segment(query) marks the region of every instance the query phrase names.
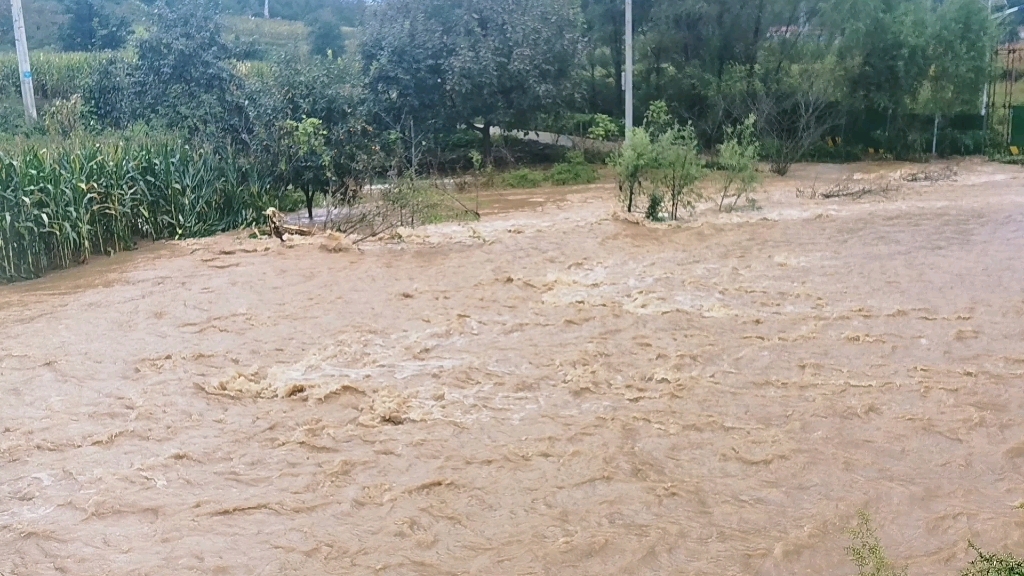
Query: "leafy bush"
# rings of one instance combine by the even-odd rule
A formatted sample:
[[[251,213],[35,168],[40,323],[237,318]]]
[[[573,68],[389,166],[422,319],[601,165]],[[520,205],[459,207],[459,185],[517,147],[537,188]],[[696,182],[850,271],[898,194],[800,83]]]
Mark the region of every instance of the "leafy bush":
[[[587,132],[587,137],[596,140],[608,141],[613,140],[622,136],[624,131],[623,126],[617,121],[608,116],[601,114],[593,115],[590,126]]]
[[[858,576],[907,576],[907,567],[894,564],[887,556],[873,527],[870,515],[863,510],[858,512],[856,526],[848,532],[853,542],[846,548],[846,552],[858,570]]]
[[[830,147],[824,142],[820,142],[809,148],[801,158],[801,161],[808,162],[833,163],[841,163],[856,162],[862,160],[865,152],[862,148],[846,144]]]
[[[525,169],[522,169],[504,174],[501,179],[502,184],[508,188],[520,189],[535,188],[542,186],[546,179],[544,174],[535,170]]]
[[[727,129],[724,143],[719,146],[718,164],[723,172],[723,178],[721,188],[720,210],[734,210],[740,199],[748,197],[760,180],[760,176],[757,172],[757,165],[759,146],[755,136],[756,117],[750,115],[744,123]],[[729,198],[733,199],[731,206],[725,207],[726,203]]]
[[[667,130],[658,138],[654,145],[655,163],[655,182],[668,192],[670,203],[670,218],[676,221],[680,206],[692,213],[696,207],[696,203],[702,199],[702,195],[695,185],[705,176],[704,160],[701,156],[694,129],[691,125],[684,128],[674,127]]]
[[[246,82],[244,95],[247,126],[242,134],[246,148],[258,164],[272,169],[275,183],[282,188],[292,187],[310,194],[322,193],[347,203],[355,200],[373,175],[386,172],[393,167],[388,163],[395,151],[386,148],[386,135],[373,130],[367,121],[360,84],[355,79],[358,70],[345,60],[306,57],[282,58],[259,66],[264,69]],[[297,127],[311,128],[315,123],[318,142],[306,141],[315,145],[304,148],[295,138]]]
[[[1024,560],[1007,553],[1003,554],[989,554],[982,551],[973,543],[969,541],[969,547],[978,555],[963,572],[961,576],[1024,576]]]
[[[643,182],[656,162],[656,158],[651,140],[644,128],[633,129],[630,140],[618,151],[608,158],[608,162],[616,172],[620,194],[628,212],[632,213],[636,197],[643,192]]]
[[[655,222],[660,222],[664,220],[664,218],[662,214],[664,205],[664,197],[659,191],[653,191],[649,197],[649,201],[645,216],[649,220]]]
[[[170,7],[161,4],[155,14],[156,27],[138,42],[137,61],[129,71],[131,99],[129,109],[134,120],[161,124],[173,130],[211,139],[237,138],[245,128],[244,101],[241,96],[242,82],[228,64],[232,48],[224,41],[222,26],[219,22],[215,7],[205,0],[183,0]]]
[[[652,138],[657,138],[676,127],[676,122],[669,111],[667,104],[663,100],[659,100],[652,103],[646,113],[643,126],[648,133]]]
[[[554,166],[548,176],[551,183],[556,186],[579,185],[590,184],[596,182],[599,178],[597,172],[591,165],[587,163],[583,153],[575,151],[569,153],[564,161]]]
[[[882,546],[874,528],[869,514],[862,510],[857,512],[857,525],[847,532],[853,541],[846,549],[847,554],[858,570],[858,576],[907,576],[908,569],[907,565],[898,565],[891,560]],[[968,546],[977,555],[961,573],[961,576],[1024,576],[1024,561],[1009,553],[993,554],[984,552],[972,542],[968,542]]]
[[[330,55],[339,56],[345,53],[345,39],[342,34],[340,24],[332,19],[327,15],[320,15],[320,18],[316,18],[309,24],[311,31],[309,36],[310,52],[311,56],[324,57]]]

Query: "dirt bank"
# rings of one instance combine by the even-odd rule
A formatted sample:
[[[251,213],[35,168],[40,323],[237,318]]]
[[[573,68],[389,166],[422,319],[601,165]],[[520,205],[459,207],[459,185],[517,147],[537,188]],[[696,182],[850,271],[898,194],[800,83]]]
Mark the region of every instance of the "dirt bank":
[[[403,241],[342,253],[231,236],[151,247],[0,291],[0,574],[14,575],[549,574],[849,574],[843,531],[859,507],[872,511],[891,555],[911,564],[911,574],[953,574],[964,564],[968,537],[986,548],[1024,551],[1024,437],[1024,171],[969,162],[956,182],[908,184],[896,196],[855,201],[796,199],[795,189],[856,172],[889,172],[894,166],[797,166],[790,178],[771,181],[758,212],[721,216],[708,210],[683,227],[641,227],[613,218],[612,186],[581,188],[551,204],[503,195],[515,212],[491,213],[481,223],[420,228]]]

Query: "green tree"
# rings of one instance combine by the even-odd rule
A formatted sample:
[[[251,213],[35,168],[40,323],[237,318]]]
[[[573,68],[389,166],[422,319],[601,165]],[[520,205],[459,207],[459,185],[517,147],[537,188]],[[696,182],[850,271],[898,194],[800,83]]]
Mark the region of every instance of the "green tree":
[[[891,114],[899,115],[909,110],[928,74],[928,47],[935,39],[930,37],[930,0],[834,0],[825,7],[822,23],[837,44],[838,51],[848,61],[849,105],[854,106],[861,104],[867,108]]]
[[[61,48],[66,51],[116,50],[123,47],[131,33],[131,24],[126,18],[115,15],[92,0],[66,0],[67,17],[60,27],[59,38]]]
[[[28,44],[31,50],[52,47],[60,46],[60,27],[65,18],[63,2],[59,0],[23,0],[23,7]],[[9,3],[5,3],[4,17],[0,17],[0,35],[8,47],[13,50],[14,44],[13,24],[11,16]]]
[[[341,31],[341,25],[327,14],[306,23],[310,29],[309,40],[311,55],[321,57],[329,55],[339,56],[345,53],[345,39]]]
[[[654,145],[655,183],[667,192],[669,201],[669,213],[672,220],[678,219],[679,208],[682,208],[692,213],[703,196],[695,186],[705,176],[706,172],[695,133],[691,124],[683,128],[676,126],[669,129],[656,139]]]
[[[606,67],[608,76],[613,84],[614,103],[598,104],[596,111],[620,116],[624,106],[622,79],[625,63],[625,49],[624,44],[625,22],[624,3],[620,0],[581,0],[581,6],[588,42],[586,46],[589,59]],[[654,0],[634,0],[634,28],[638,31],[642,30],[644,21],[654,4]],[[592,70],[590,87],[592,95],[596,92],[596,71]]]
[[[304,196],[309,219],[313,220],[313,207],[315,195],[319,192],[327,189],[332,178],[330,157],[327,146],[328,132],[324,129],[322,120],[314,118],[307,118],[299,122],[288,120],[282,123],[279,133],[281,146],[283,151],[279,168],[284,179],[300,189]]]
[[[575,100],[574,77],[581,52],[579,15],[572,0],[384,0],[369,9],[361,46],[370,88],[382,110],[396,127],[406,117],[422,128],[431,125],[451,131],[460,125],[469,126],[481,134],[485,162],[491,162],[491,128],[498,126],[510,128],[524,127],[543,113],[562,113]]]
[[[615,171],[622,201],[626,206],[627,212],[632,212],[637,197],[643,193],[643,181],[648,176],[651,169],[655,166],[656,158],[653,145],[649,136],[643,128],[636,128],[631,132],[629,140],[622,148],[609,157],[608,162]]]
[[[643,125],[649,136],[653,138],[658,138],[677,127],[677,123],[670,113],[667,104],[662,100],[658,100],[651,104],[645,116]]]
[[[154,12],[155,27],[139,41],[137,61],[130,72],[133,112],[134,119],[163,124],[173,129],[218,138],[225,134],[239,135],[245,126],[244,107],[240,95],[242,82],[227,64],[232,50],[224,40],[215,4],[204,0],[182,0],[171,6],[159,5]]]
[[[770,162],[771,172],[785,177],[793,163],[803,158],[808,151],[823,141],[827,131],[841,124],[843,119],[843,110],[839,103],[843,94],[841,68],[836,55],[826,53],[815,59],[796,63],[784,62],[776,67],[777,72],[774,76],[762,75],[751,84],[749,89],[750,107],[757,118],[757,128],[764,155]]]
[[[722,171],[721,197],[719,205],[719,211],[734,210],[741,198],[748,197],[761,180],[757,170],[757,163],[760,146],[756,138],[756,117],[751,115],[741,124],[727,129],[724,143],[718,147],[718,162]],[[733,199],[732,203],[727,209],[726,204],[729,198]]]
[[[262,166],[286,166],[275,174],[279,186],[301,188],[306,198],[308,212],[316,194],[325,194],[348,204],[356,201],[365,183],[372,174],[382,170],[381,159],[384,154],[366,116],[367,106],[358,66],[345,58],[283,58],[271,62],[266,74],[248,81],[245,88],[246,115],[250,126],[246,136],[248,150]],[[308,135],[312,120],[316,121],[316,137],[322,140],[322,146],[295,146],[304,142],[316,142],[308,138],[296,140],[296,127],[306,125]]]
[[[933,41],[929,48],[930,68],[921,93],[922,110],[935,116],[935,127],[932,144],[932,153],[936,153],[938,126],[941,118],[951,116],[960,112],[976,110],[979,104],[982,87],[988,80],[989,57],[996,43],[997,30],[987,12],[986,6],[971,0],[946,0],[936,11],[932,28],[931,37],[942,41]]]

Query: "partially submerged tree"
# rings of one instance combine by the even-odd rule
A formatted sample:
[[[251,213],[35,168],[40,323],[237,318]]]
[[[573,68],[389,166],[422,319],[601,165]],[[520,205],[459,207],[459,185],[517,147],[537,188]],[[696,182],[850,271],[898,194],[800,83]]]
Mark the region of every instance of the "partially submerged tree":
[[[643,181],[655,163],[654,147],[646,131],[642,128],[637,128],[632,131],[629,141],[619,150],[609,157],[608,162],[615,170],[622,200],[628,212],[632,212],[637,197],[643,193]]]
[[[694,129],[691,124],[683,128],[674,126],[657,138],[654,144],[655,164],[655,182],[668,193],[669,215],[672,220],[677,220],[680,207],[692,213],[696,209],[696,205],[703,197],[695,185],[702,180],[706,172]]]
[[[719,204],[719,211],[734,210],[741,198],[748,198],[761,179],[757,171],[757,163],[760,147],[755,134],[756,117],[752,115],[741,124],[726,129],[725,142],[718,147],[718,163],[722,171],[721,196]],[[726,206],[728,199],[732,199],[731,205]]]

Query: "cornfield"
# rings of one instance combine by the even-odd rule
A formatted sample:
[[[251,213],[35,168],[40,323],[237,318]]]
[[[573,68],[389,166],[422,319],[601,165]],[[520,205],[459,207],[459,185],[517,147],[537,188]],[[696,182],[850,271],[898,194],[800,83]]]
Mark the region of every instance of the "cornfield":
[[[28,144],[7,152],[0,151],[0,283],[38,277],[49,270],[67,267],[100,252],[108,254],[133,248],[137,239],[176,239],[205,236],[257,223],[266,208],[283,200],[254,169],[230,156],[173,142],[121,143],[91,143],[69,142],[50,149]]]
[[[36,96],[44,100],[48,100],[61,98],[65,99],[85,93],[96,69],[105,61],[112,58],[125,56],[117,53],[64,53],[38,52],[32,54],[32,65],[34,85]],[[20,95],[20,78],[16,54],[0,54],[0,96]]]

